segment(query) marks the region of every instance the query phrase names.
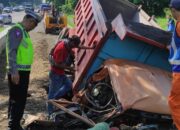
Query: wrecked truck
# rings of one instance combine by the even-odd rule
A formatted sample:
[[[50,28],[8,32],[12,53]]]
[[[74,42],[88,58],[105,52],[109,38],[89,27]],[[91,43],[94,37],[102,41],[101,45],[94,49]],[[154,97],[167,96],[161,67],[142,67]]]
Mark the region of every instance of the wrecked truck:
[[[122,130],[175,130],[168,105],[168,97],[171,87],[171,68],[168,62],[168,57],[169,53],[166,47],[170,42],[171,38],[171,33],[161,30],[157,24],[139,7],[125,0],[79,0],[75,9],[75,28],[68,31],[69,35],[76,35],[80,36],[82,45],[89,46],[97,45],[94,50],[83,50],[77,49],[75,55],[75,64],[76,70],[73,83],[73,91],[74,95],[71,100],[62,99],[49,101],[59,109],[53,114],[51,123],[48,123],[54,125],[53,129],[86,129],[91,127],[100,122],[107,122],[111,126],[115,126]],[[46,128],[52,126],[45,122],[37,121],[30,125],[31,130],[46,124]]]

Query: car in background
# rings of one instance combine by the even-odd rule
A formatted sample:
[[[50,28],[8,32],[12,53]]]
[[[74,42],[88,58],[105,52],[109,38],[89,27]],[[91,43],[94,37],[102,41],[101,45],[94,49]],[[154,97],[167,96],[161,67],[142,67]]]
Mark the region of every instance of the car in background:
[[[20,11],[24,11],[25,9],[23,5],[19,5],[18,7]]]
[[[50,11],[51,9],[51,5],[47,3],[44,3],[40,5],[39,8],[39,12],[41,16],[44,16],[44,14],[46,11]]]
[[[0,3],[0,15],[2,12],[4,7],[2,3]]]
[[[0,23],[0,28],[4,26],[3,22],[1,20]]]
[[[10,7],[5,7],[3,10],[4,13],[12,13],[12,8]]]
[[[12,22],[12,16],[9,14],[0,14],[0,23],[7,24],[11,24]]]
[[[19,7],[20,6],[14,6],[13,9],[13,11],[17,12],[21,11]]]
[[[51,5],[47,3],[44,3],[40,5],[40,10],[51,10]]]
[[[33,4],[29,3],[28,3],[24,4],[25,11],[26,10],[30,10],[34,11],[34,9]]]

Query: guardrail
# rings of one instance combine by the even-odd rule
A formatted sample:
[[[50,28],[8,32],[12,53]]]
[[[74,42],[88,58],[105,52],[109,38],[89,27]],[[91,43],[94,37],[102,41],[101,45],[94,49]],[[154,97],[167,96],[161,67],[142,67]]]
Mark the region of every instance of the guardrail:
[[[6,36],[6,35],[8,31],[11,27],[7,27],[4,31],[0,32],[0,55],[5,48]]]

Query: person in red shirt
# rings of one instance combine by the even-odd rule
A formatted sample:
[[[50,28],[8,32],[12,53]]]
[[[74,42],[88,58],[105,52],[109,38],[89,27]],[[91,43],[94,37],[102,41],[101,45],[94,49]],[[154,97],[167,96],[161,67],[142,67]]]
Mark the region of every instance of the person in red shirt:
[[[72,62],[73,52],[72,48],[89,49],[94,49],[95,47],[96,46],[91,47],[79,46],[80,42],[81,42],[79,37],[75,35],[74,35],[70,38],[64,39],[59,41],[51,51],[49,56],[49,60],[51,65],[51,69],[49,75],[50,82],[48,96],[48,100],[53,99],[58,99],[65,95],[70,91],[71,91],[72,86],[72,82],[65,74],[65,69],[71,71],[75,71],[73,66],[71,66]],[[48,103],[48,112],[49,116],[53,113],[54,109],[52,104]]]

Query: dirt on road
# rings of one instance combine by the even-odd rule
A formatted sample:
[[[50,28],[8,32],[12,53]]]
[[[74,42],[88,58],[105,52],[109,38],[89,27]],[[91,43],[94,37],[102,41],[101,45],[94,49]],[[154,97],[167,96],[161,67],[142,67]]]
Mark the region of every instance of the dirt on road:
[[[35,29],[37,30],[30,33],[30,34],[33,41],[35,53],[34,56],[34,61],[31,73],[29,88],[30,97],[28,97],[25,110],[25,114],[28,114],[37,115],[40,113],[46,113],[46,107],[47,95],[45,89],[48,85],[48,74],[49,70],[48,55],[49,51],[55,42],[55,41],[57,37],[56,35],[46,35],[42,32],[40,31],[36,31],[39,29]],[[6,130],[7,128],[7,117],[8,99],[8,89],[6,71],[5,67],[6,65],[5,50],[0,56],[0,130]]]

